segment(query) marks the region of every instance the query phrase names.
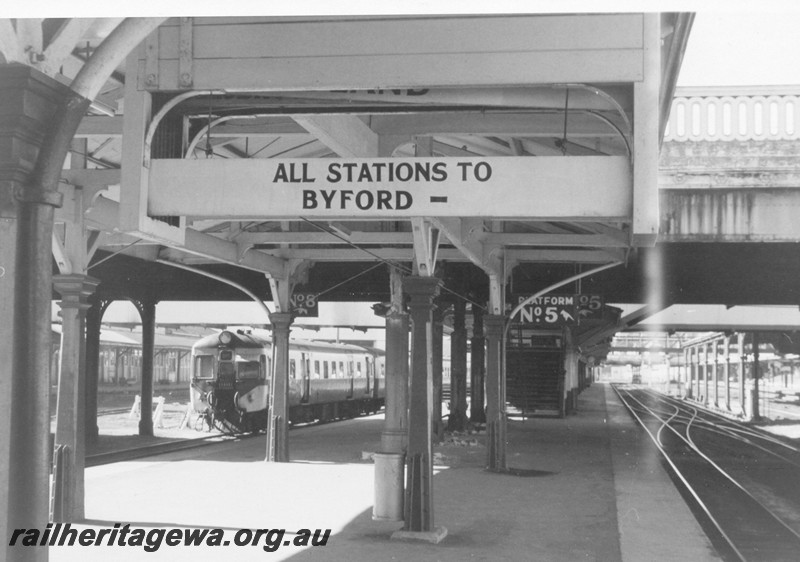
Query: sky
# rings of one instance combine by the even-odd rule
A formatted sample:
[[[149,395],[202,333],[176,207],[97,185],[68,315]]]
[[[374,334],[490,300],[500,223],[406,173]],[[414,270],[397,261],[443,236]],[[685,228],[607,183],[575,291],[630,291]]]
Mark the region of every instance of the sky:
[[[800,11],[770,12],[721,12],[701,11],[696,14],[678,81],[678,86],[707,86],[800,85],[800,32]]]

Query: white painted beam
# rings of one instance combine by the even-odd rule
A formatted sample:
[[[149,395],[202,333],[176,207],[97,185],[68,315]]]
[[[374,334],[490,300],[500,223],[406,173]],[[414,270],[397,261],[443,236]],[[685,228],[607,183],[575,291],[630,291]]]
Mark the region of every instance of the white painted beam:
[[[66,20],[57,31],[44,51],[44,58],[38,66],[39,70],[50,76],[57,74],[64,60],[71,55],[74,48],[79,41],[94,22],[94,18],[72,18]]]
[[[484,233],[478,238],[492,244],[505,246],[509,245],[522,246],[545,246],[549,247],[560,246],[595,248],[612,247],[624,248],[629,246],[627,242],[616,237],[612,237],[605,234],[556,234],[534,233]]]
[[[325,232],[268,232],[254,233],[242,232],[235,237],[237,241],[251,246],[261,244],[267,245],[290,244],[300,245],[307,244],[314,244],[341,245],[349,242],[358,245],[366,244],[397,245],[404,244],[409,246],[413,244],[412,232],[387,232],[353,231],[349,234],[347,242]]]
[[[643,80],[634,83],[634,147],[633,170],[633,200],[632,227],[633,243],[638,246],[653,246],[657,238],[659,223],[658,178],[659,148],[659,103],[661,72],[660,13],[650,13],[644,15],[644,39]]]
[[[37,65],[40,61],[43,51],[43,37],[42,26],[43,18],[18,18],[16,21],[16,33],[20,47],[27,56],[27,63],[33,65]]]
[[[123,116],[85,116],[81,122],[76,133],[75,137],[80,138],[92,136],[107,137],[121,137],[123,132]]]
[[[378,155],[378,135],[373,131],[358,117],[350,115],[295,115],[294,118],[297,123],[341,157],[374,157]]]
[[[194,59],[194,87],[200,89],[225,87],[244,90],[290,90],[463,87],[466,76],[472,86],[485,86],[587,82],[622,83],[640,80],[642,73],[642,14],[547,15],[451,17],[322,21],[256,22],[243,26],[230,21],[224,26],[195,24],[193,37],[196,55]],[[166,26],[162,33],[159,87],[168,90],[179,89],[179,26]],[[300,45],[296,37],[304,37]]]
[[[0,19],[0,53],[8,64],[16,62],[21,63],[26,63],[25,55],[19,41],[15,30],[10,19]]]

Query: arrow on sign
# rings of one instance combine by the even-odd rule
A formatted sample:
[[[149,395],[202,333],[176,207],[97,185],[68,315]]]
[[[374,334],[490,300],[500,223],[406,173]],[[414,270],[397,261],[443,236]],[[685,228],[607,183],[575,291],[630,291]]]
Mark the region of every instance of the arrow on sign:
[[[561,315],[565,322],[566,321],[574,320],[573,316],[568,312],[567,311],[562,309],[560,312]]]

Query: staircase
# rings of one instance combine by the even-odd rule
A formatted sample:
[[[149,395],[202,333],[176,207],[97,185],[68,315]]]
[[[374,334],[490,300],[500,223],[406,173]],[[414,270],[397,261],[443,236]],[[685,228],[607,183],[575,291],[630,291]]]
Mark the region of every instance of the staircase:
[[[552,349],[542,350],[508,349],[507,356],[506,398],[511,407],[526,416],[564,416],[563,403],[564,359],[561,351]]]

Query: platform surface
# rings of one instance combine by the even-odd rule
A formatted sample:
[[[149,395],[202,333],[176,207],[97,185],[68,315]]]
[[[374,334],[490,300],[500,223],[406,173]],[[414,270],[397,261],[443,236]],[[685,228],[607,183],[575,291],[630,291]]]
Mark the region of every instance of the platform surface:
[[[457,561],[471,560],[640,562],[718,560],[712,547],[662,467],[658,454],[646,434],[637,428],[609,386],[596,383],[580,395],[578,414],[562,419],[513,420],[509,422],[507,458],[512,474],[485,472],[483,436],[477,436],[478,445],[467,446],[451,444],[435,447],[439,455],[433,484],[435,525],[448,528],[447,536],[438,544],[389,538],[403,523],[372,520],[374,465],[361,452],[377,450],[383,421],[381,415],[290,431],[291,463],[264,464],[264,436],[154,458],[86,469],[87,523],[73,527],[98,529],[128,524],[145,530],[179,528],[224,528],[228,546],[160,546],[156,552],[145,552],[142,546],[93,546],[51,547],[50,558],[54,562],[108,560],[266,560],[371,562],[388,560]],[[282,544],[273,552],[265,552],[263,545],[282,537],[264,534],[256,546],[234,546],[233,538],[238,529],[286,529],[283,540],[293,542],[299,529],[332,529],[326,546],[304,547]]]

